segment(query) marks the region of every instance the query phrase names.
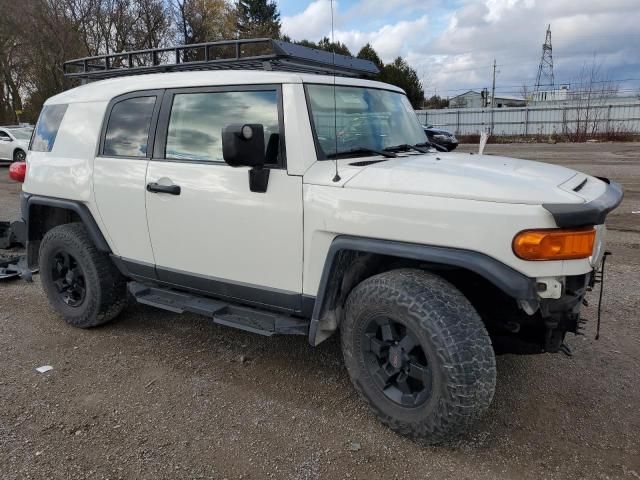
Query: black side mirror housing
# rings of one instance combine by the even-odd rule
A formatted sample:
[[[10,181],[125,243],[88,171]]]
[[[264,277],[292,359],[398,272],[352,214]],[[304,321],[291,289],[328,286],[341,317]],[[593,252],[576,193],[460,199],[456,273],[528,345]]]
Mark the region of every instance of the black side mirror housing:
[[[231,124],[223,128],[222,135],[223,157],[226,163],[233,167],[247,166],[252,167],[262,167],[265,162],[265,148],[263,126],[260,124]]]
[[[267,191],[270,169],[263,169],[266,158],[265,151],[264,132],[263,125],[259,124],[233,124],[225,127],[222,132],[223,152],[223,157],[226,163],[233,167],[247,166],[252,167],[249,171],[249,179],[250,191],[258,193],[264,193]]]

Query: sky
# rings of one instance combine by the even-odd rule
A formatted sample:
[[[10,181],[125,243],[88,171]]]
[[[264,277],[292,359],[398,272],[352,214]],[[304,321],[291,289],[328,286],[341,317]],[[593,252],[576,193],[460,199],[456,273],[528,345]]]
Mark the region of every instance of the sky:
[[[470,89],[491,88],[494,57],[497,63],[496,92],[518,96],[524,84],[534,88],[547,26],[551,24],[555,83],[564,84],[575,82],[585,64],[598,63],[603,77],[617,81],[621,93],[640,94],[640,0],[333,0],[334,38],[346,44],[354,54],[369,41],[386,63],[401,55],[418,71],[427,95],[437,94],[444,97],[451,97]],[[277,0],[282,19],[283,32],[294,39],[318,40],[324,36],[331,37],[331,0]]]

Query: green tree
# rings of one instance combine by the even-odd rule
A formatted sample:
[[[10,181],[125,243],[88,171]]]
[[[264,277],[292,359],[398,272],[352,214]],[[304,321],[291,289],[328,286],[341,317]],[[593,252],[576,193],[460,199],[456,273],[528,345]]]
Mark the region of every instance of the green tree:
[[[381,81],[395,85],[403,89],[406,93],[409,100],[414,108],[420,108],[424,100],[424,91],[416,70],[411,67],[402,57],[397,57],[393,63],[384,66],[379,77]]]
[[[373,48],[370,43],[368,43],[361,48],[357,55],[357,58],[368,60],[372,61],[379,69],[381,72],[384,66],[384,65],[377,53]]]
[[[344,55],[351,56],[352,55],[348,48],[344,43],[340,42],[332,42],[328,37],[324,37],[317,43],[305,39],[298,41],[293,41],[293,43],[310,48],[318,49]],[[289,36],[284,35],[283,40],[291,42],[292,41]]]
[[[239,38],[280,38],[281,34],[281,25],[280,14],[274,1],[270,0],[239,0],[237,3],[237,27]]]

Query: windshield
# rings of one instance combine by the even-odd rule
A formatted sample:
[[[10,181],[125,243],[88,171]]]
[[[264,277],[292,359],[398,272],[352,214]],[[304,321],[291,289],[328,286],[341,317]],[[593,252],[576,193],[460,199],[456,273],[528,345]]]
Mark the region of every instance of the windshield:
[[[359,155],[372,155],[362,150],[379,151],[392,146],[421,144],[428,140],[407,97],[402,93],[371,88],[327,85],[307,85],[307,92],[312,118],[316,143],[321,150],[319,158],[326,158],[346,151],[359,149]]]
[[[23,140],[28,141],[30,140],[33,129],[32,128],[28,128],[24,127],[26,128],[8,129],[11,134],[18,140]]]

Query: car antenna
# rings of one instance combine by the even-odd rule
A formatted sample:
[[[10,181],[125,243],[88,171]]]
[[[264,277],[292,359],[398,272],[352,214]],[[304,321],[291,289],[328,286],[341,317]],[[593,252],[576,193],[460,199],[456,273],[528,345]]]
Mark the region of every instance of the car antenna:
[[[334,127],[335,149],[335,153],[339,152],[338,151],[337,122],[337,112],[336,89],[335,59],[335,52],[334,29],[334,15],[333,0],[330,0],[331,14],[331,41],[332,49],[333,77],[333,92],[334,114]],[[335,175],[332,181],[335,182],[339,182],[341,178],[338,171],[338,161],[337,156],[334,160],[335,170]]]

